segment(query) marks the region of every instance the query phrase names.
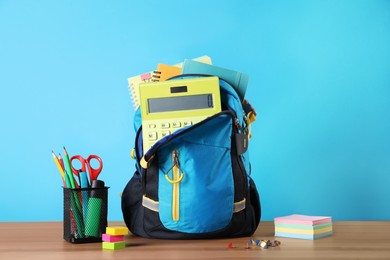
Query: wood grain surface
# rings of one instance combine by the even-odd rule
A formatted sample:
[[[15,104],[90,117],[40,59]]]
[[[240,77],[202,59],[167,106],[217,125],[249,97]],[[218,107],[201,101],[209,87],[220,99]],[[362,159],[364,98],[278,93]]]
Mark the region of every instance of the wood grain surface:
[[[274,222],[262,222],[255,234],[251,237],[228,239],[206,240],[168,240],[148,239],[136,237],[130,234],[125,237],[127,248],[115,251],[102,250],[101,243],[81,244],[72,244],[63,240],[62,222],[18,223],[0,222],[0,260],[31,259],[65,259],[69,260],[86,259],[171,259],[300,259],[390,259],[390,221],[380,222],[333,222],[333,235],[315,240],[308,240],[274,237]],[[281,241],[280,247],[264,249],[256,246],[246,249],[249,239],[268,239]],[[112,222],[108,225],[125,225],[121,222]],[[233,243],[234,248],[228,249],[228,243]]]

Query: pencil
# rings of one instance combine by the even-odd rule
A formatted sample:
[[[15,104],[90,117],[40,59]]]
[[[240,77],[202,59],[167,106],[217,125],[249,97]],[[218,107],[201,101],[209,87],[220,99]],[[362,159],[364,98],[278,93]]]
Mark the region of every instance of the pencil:
[[[63,168],[62,168],[58,158],[52,150],[52,153],[53,159],[56,165],[59,170],[62,177],[63,183],[65,180],[65,174]]]
[[[60,164],[62,167],[62,169],[65,169],[62,157],[60,153],[59,154],[58,158],[60,163]]]
[[[74,216],[75,224],[76,224],[78,237],[83,237],[84,235],[84,228],[82,216],[82,209],[80,203],[79,197],[76,192],[72,192],[71,201],[71,205]],[[63,147],[64,151],[64,156],[63,160],[66,172],[68,175],[70,183],[70,188],[75,189],[76,187],[75,181],[73,175],[71,168],[68,154],[65,148],[66,147]]]
[[[63,147],[64,151],[64,163],[65,169],[68,175],[71,185],[70,189],[71,188],[75,188],[76,187],[75,184],[71,168],[68,154],[65,148],[66,147]]]

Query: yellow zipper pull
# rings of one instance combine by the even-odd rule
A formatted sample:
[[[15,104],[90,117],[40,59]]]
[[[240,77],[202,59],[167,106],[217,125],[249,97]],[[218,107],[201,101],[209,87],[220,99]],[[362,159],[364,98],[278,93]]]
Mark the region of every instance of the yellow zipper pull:
[[[181,171],[178,156],[179,158],[179,153],[175,149],[172,153],[172,170],[173,178],[171,179],[168,174],[169,170],[165,175],[165,179],[173,185],[172,188],[172,218],[175,222],[179,220],[179,185],[182,180],[184,177],[184,173]]]

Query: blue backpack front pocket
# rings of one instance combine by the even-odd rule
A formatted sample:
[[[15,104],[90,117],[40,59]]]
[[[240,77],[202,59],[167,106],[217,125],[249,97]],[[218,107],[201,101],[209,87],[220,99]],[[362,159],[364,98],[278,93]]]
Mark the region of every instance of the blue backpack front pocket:
[[[232,117],[226,114],[221,114],[209,121],[194,126],[171,140],[159,148],[158,153],[159,176],[158,181],[159,214],[161,222],[167,229],[188,233],[200,233],[211,232],[222,229],[228,226],[231,220],[234,208],[234,184],[231,161],[231,147]]]

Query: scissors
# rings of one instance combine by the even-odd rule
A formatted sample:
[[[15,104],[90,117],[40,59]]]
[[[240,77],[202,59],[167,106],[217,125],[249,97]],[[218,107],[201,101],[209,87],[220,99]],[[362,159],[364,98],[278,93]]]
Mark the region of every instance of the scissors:
[[[74,174],[80,178],[79,173],[82,172],[86,172],[86,167],[88,170],[89,175],[89,179],[90,185],[94,179],[95,181],[101,172],[103,167],[103,163],[101,158],[99,156],[95,155],[91,155],[87,158],[86,159],[79,155],[76,155],[71,157],[70,162],[73,174]],[[81,164],[81,169],[77,169],[73,167],[73,160],[78,160]],[[99,167],[94,169],[91,165],[91,160],[93,160],[93,159],[98,161],[99,163]]]

